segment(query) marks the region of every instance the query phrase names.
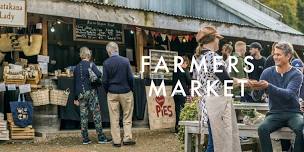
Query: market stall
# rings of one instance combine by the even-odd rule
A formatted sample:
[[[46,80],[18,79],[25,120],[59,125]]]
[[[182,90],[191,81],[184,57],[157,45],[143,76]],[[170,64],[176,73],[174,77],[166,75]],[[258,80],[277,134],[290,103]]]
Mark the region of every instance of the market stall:
[[[78,49],[82,46],[89,46],[93,51],[94,62],[100,67],[104,60],[108,58],[105,48],[106,43],[111,40],[117,42],[121,50],[120,54],[129,58],[134,74],[136,70],[135,64],[134,41],[134,33],[132,33],[121,24],[64,18],[32,14],[28,14],[27,24],[23,27],[17,27],[1,26],[0,30],[1,34],[0,43],[5,42],[9,43],[9,48],[0,45],[0,51],[4,56],[2,60],[1,77],[3,81],[0,85],[0,98],[2,98],[0,105],[0,112],[3,113],[3,119],[8,119],[8,113],[11,113],[10,102],[17,101],[20,93],[20,86],[28,88],[23,92],[26,97],[26,101],[32,104],[33,110],[33,121],[31,126],[39,132],[59,131],[61,129],[79,129],[80,125],[79,111],[79,107],[74,104],[74,86],[73,67],[80,61]],[[134,115],[134,120],[143,120],[145,115],[146,109],[145,80],[135,74],[134,87],[134,98],[135,102]],[[106,93],[105,93],[102,86],[97,89],[101,107],[102,121],[105,127],[109,126],[109,119]],[[10,45],[17,45],[11,48]],[[87,24],[90,28],[86,28]],[[105,30],[108,33],[104,34]]]

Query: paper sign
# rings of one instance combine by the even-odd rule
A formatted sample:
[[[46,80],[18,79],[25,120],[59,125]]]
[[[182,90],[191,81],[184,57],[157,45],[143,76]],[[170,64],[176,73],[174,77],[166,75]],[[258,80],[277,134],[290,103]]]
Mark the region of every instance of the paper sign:
[[[0,83],[0,92],[5,92],[6,90],[6,88],[5,83]]]
[[[16,90],[16,85],[14,84],[8,84],[7,86],[7,90],[12,91]]]
[[[134,60],[133,57],[133,49],[126,49],[126,57],[130,60],[128,61],[133,61]]]
[[[40,62],[45,63],[49,63],[50,58],[49,57],[49,56],[38,55],[38,57],[37,61]]]
[[[30,84],[26,84],[24,85],[19,85],[19,90],[21,95],[22,94],[26,93],[31,92],[31,89]]]
[[[39,63],[40,69],[41,67],[42,74],[48,74],[48,63]]]

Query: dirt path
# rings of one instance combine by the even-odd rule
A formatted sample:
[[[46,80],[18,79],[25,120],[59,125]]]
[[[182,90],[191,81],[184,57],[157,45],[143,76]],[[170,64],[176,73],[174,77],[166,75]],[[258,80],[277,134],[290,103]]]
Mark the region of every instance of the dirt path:
[[[80,138],[76,137],[70,137],[60,138],[51,141],[45,144],[24,144],[20,143],[10,144],[0,144],[0,152],[160,152],[164,151],[171,152],[179,152],[179,144],[176,135],[172,133],[168,132],[162,132],[150,131],[152,132],[139,133],[133,134],[137,142],[136,146],[123,146],[120,148],[115,148],[110,144],[100,145],[102,144],[97,144],[97,140],[95,136],[90,139],[94,142],[89,145],[81,145]]]

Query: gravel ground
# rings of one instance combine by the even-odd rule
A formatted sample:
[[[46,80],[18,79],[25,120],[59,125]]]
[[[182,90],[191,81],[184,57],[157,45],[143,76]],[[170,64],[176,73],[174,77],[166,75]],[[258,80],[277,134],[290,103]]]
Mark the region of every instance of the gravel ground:
[[[179,144],[176,135],[173,133],[167,132],[149,131],[151,132],[137,133],[133,135],[137,143],[135,146],[123,146],[119,148],[115,148],[110,144],[97,144],[97,140],[95,136],[90,139],[94,142],[89,145],[80,145],[81,141],[79,137],[64,137],[55,139],[48,142],[44,144],[40,143],[41,144],[31,143],[13,143],[15,144],[10,143],[0,144],[0,152],[160,152],[164,151],[171,152],[179,152]]]

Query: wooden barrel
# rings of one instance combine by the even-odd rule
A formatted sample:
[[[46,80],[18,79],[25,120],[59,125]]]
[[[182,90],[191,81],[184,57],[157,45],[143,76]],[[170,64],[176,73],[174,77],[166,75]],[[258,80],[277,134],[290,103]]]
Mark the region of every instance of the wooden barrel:
[[[34,107],[33,122],[33,126],[36,130],[46,132],[55,131],[59,131],[60,129],[60,120],[58,117],[58,106],[54,105],[44,105],[46,106],[42,106]]]

